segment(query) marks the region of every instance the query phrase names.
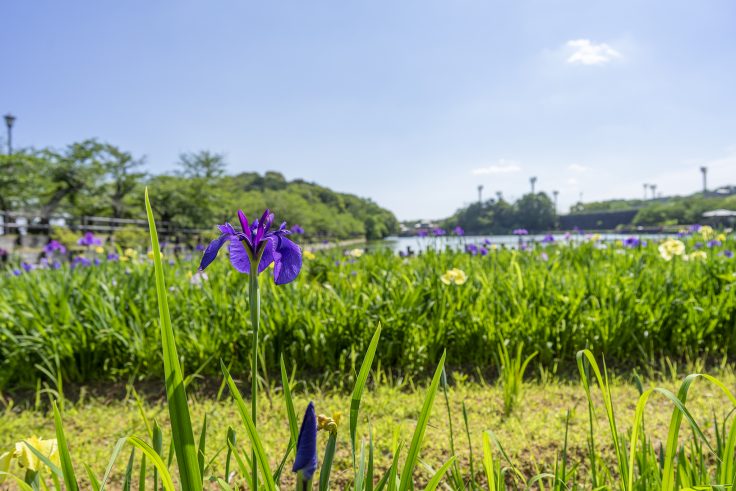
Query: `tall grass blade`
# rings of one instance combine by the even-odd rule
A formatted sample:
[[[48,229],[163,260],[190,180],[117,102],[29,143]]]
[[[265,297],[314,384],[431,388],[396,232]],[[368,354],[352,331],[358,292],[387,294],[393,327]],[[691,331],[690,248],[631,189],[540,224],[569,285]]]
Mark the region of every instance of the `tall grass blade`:
[[[255,456],[258,462],[253,462],[252,466],[258,465],[261,469],[263,475],[265,487],[269,491],[276,491],[276,487],[270,467],[268,459],[253,421],[238,389],[223,362],[221,362],[221,367],[231,393],[236,402],[237,407],[251,442]]]
[[[156,227],[147,188],[144,195],[154,261],[156,287],[160,317],[160,323],[168,407],[171,423],[174,450],[176,454],[182,491],[201,491],[203,487],[202,477],[200,472],[185,388],[183,375],[178,357],[174,335],[170,317],[162,263]]]
[[[299,426],[295,411],[287,374],[283,357],[281,353],[280,360],[280,366],[282,385],[284,393],[284,397],[286,406],[290,432],[290,443],[296,448],[298,438]]]
[[[351,396],[350,417],[349,429],[350,431],[351,447],[353,459],[353,467],[355,467],[356,439],[357,426],[360,406],[362,396],[370,371],[380,337],[381,329],[381,324],[379,323],[367,350],[364,358]]]
[[[51,405],[53,406],[54,420],[56,431],[56,436],[61,468],[63,475],[64,482],[68,491],[78,491],[79,488],[65,436],[62,423],[61,415],[55,402]]]
[[[432,477],[426,486],[425,491],[433,491],[437,488],[448,469],[453,466],[456,460],[456,456],[453,456],[441,467],[437,471]]]
[[[438,388],[445,362],[446,353],[443,353],[432,380],[426,394],[422,409],[420,413],[412,440],[408,450],[407,456],[401,476],[401,482],[399,491],[406,491],[412,483],[413,472],[417,462],[421,445]]]

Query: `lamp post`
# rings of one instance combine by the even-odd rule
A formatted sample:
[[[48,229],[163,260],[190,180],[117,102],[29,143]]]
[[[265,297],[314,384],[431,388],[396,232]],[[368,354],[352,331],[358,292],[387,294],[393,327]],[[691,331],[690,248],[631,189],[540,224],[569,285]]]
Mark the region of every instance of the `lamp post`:
[[[647,200],[647,192],[649,185],[648,183],[644,183],[643,185],[644,191],[644,200]]]
[[[554,212],[556,216],[558,212],[558,198],[559,192],[558,190],[554,190],[552,191],[554,203]]]
[[[703,195],[707,194],[707,168],[706,166],[702,166],[701,165],[700,170],[702,174],[703,188]]]
[[[482,197],[483,185],[478,185],[477,190],[478,188],[478,200],[479,204],[482,203]]]
[[[4,116],[7,128],[7,139],[8,155],[12,155],[12,127],[16,119],[17,118],[13,115],[9,113]]]
[[[535,192],[535,186],[537,179],[537,177],[531,177],[530,179],[531,189],[531,193],[534,194]]]
[[[650,188],[652,192],[652,199],[656,199],[656,191],[657,185],[655,184],[650,184]]]

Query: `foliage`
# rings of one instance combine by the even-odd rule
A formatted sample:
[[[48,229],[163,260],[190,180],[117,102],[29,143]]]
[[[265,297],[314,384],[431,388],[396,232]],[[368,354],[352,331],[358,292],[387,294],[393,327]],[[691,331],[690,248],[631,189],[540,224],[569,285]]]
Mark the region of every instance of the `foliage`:
[[[456,211],[453,215],[442,222],[443,226],[448,229],[458,226],[462,227],[466,234],[508,234],[512,230],[518,228],[525,228],[533,232],[552,230],[555,226],[555,213],[554,206],[550,198],[544,193],[538,193],[525,195],[514,203],[509,203],[501,197],[490,199],[482,203],[476,202]]]
[[[724,253],[736,247],[732,237],[721,246],[707,249],[707,261],[663,260],[653,240],[645,247],[625,248],[621,245],[588,241],[533,248],[527,251],[491,250],[487,256],[434,250],[405,260],[383,250],[370,250],[360,257],[346,256],[340,251],[315,251],[315,259],[307,259],[298,280],[277,289],[268,281],[261,286],[265,298],[277,298],[263,317],[261,354],[265,366],[276,374],[281,354],[305,373],[350,373],[353,354],[365,351],[376,323],[384,321],[381,356],[383,366],[409,375],[430,371],[447,346],[449,365],[473,373],[478,369],[491,372],[499,344],[508,341],[512,347],[523,341],[528,352],[539,352],[535,364],[547,370],[571,371],[568,354],[584,347],[607,353],[608,358],[628,367],[648,368],[667,355],[673,359],[733,356],[736,352],[733,320],[736,316],[736,262]],[[65,380],[79,382],[128,376],[153,378],[163,363],[155,347],[158,331],[148,320],[156,312],[148,260],[108,262],[102,254],[99,267],[33,271],[19,275],[0,274],[0,338],[0,388],[24,383],[32,388],[37,377],[44,377],[37,366],[54,366],[57,356]],[[211,361],[227,353],[233,355],[233,371],[246,370],[251,347],[249,309],[243,293],[243,277],[222,260],[208,267],[209,280],[194,274],[199,260],[165,250],[165,275],[172,299],[171,312],[181,356],[189,367],[202,367],[202,375],[219,373]],[[464,271],[468,279],[463,285],[443,285],[441,275],[454,267]],[[688,256],[703,239],[694,235],[686,240]]]
[[[115,230],[112,237],[114,243],[122,248],[137,248],[144,244],[148,235],[146,231],[138,227],[128,225]]]
[[[591,351],[581,349],[577,355],[577,365],[588,401],[590,481],[579,481],[575,466],[568,464],[566,428],[561,455],[553,472],[537,472],[529,478],[513,463],[490,429],[483,433],[483,462],[488,489],[529,489],[536,484],[543,489],[548,485],[554,490],[592,488],[601,489],[617,486],[623,490],[654,489],[672,490],[713,484],[723,488],[736,480],[734,458],[736,439],[732,424],[726,440],[727,428],[724,420],[722,432],[716,432],[716,446],[712,445],[685,404],[692,384],[699,378],[705,379],[726,395],[732,406],[736,406],[736,398],[722,381],[707,375],[693,374],[684,379],[676,395],[665,388],[641,389],[629,435],[618,431],[620,422],[615,415],[606,365],[601,369]],[[227,459],[234,454],[240,472],[223,475],[212,474],[206,461],[207,418],[203,422],[199,446],[195,448],[186,384],[169,307],[169,294],[152,211],[146,194],[146,204],[153,250],[156,306],[158,311],[168,408],[171,420],[171,446],[169,462],[176,454],[179,485],[183,491],[201,491],[207,478],[225,491],[245,487],[259,489],[257,482],[270,491],[276,491],[281,485],[283,468],[294,448],[294,415],[289,412],[290,434],[280,466],[273,472],[256,423],[256,391],[252,392],[254,413],[250,414],[224,359],[234,355],[222,349],[219,354],[224,381],[233,397],[252,451],[250,459],[238,449],[236,433],[229,431],[226,439]],[[362,438],[360,455],[356,451],[356,428],[363,391],[382,332],[380,324],[363,359],[351,401],[350,434],[354,490],[359,491],[381,489],[404,491],[415,489],[416,475],[422,467],[428,469],[427,489],[434,490],[445,478],[451,490],[474,489],[483,483],[473,471],[466,476],[457,464],[452,427],[450,422],[449,459],[436,471],[419,457],[439,386],[442,380],[449,420],[453,419],[446,393],[445,360],[448,353],[443,349],[430,382],[402,465],[403,440],[395,441],[391,467],[374,483],[374,443],[372,435],[368,440],[368,457],[365,452],[366,438]],[[120,438],[114,449],[105,474],[101,480],[89,464],[84,467],[92,489],[101,490],[107,482],[112,467],[126,442],[133,446],[125,473],[124,489],[130,489],[134,470],[136,448],[143,452],[139,467],[139,488],[145,489],[147,458],[152,462],[166,491],[174,490],[174,477],[163,460],[161,438],[152,430],[145,439],[131,435]],[[58,391],[59,403],[52,402],[59,466],[38,449],[23,442],[51,474],[52,488],[78,490],[80,481],[75,470],[63,423],[63,392]],[[657,454],[644,426],[644,413],[649,397],[659,393],[672,403],[671,421],[665,444]],[[601,448],[594,435],[594,412],[593,383],[597,383],[601,393],[615,453],[615,466],[609,466],[596,449]],[[339,417],[320,417],[319,429],[330,432],[318,484],[320,491],[328,489],[339,430]],[[11,477],[23,489],[48,489],[45,472],[26,473],[24,478],[9,473],[9,452],[2,455],[2,480]],[[520,341],[513,361],[505,345],[501,345],[500,356],[510,378],[519,382],[531,357],[522,363],[522,345]],[[258,305],[256,266],[254,262],[249,289],[250,303]],[[679,434],[683,421],[691,428],[690,443],[686,451],[679,444]],[[282,390],[288,408],[294,407],[281,358]],[[302,449],[316,448],[316,430],[303,433],[312,442],[302,446],[300,430],[297,457]],[[514,253],[511,260],[518,284],[524,284]],[[311,476],[303,483],[299,473],[296,490],[312,488]],[[259,376],[254,362],[251,377],[255,387]],[[270,290],[271,305],[277,305],[277,290]],[[151,428],[150,422],[141,410],[146,428]],[[210,463],[221,455],[221,451],[208,458]],[[181,299],[171,295],[173,304],[181,303]],[[466,432],[470,444],[470,434],[465,416]],[[674,270],[675,261],[671,260],[666,263]]]
[[[268,171],[262,175],[253,172],[225,175],[226,165],[223,155],[205,151],[181,154],[176,172],[151,176],[139,170],[144,161],[113,145],[90,139],[60,149],[23,150],[9,156],[0,156],[0,211],[25,211],[39,214],[43,223],[48,223],[52,216],[64,214],[72,218],[86,215],[120,218],[143,218],[145,214],[139,199],[144,186],[148,185],[156,189],[155,209],[162,226],[202,230],[235,218],[235,211],[241,207],[249,214],[270,207],[282,219],[301,226],[312,239],[382,238],[398,231],[398,223],[394,215],[371,201],[300,180],[288,181],[278,172]]]

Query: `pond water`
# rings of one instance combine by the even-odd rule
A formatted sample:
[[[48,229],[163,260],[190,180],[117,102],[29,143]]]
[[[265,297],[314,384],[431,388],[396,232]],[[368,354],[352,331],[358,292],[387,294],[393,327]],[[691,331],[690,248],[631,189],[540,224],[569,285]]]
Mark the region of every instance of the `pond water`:
[[[520,243],[520,236],[513,235],[484,235],[480,236],[454,236],[432,237],[388,237],[382,241],[374,241],[366,244],[367,249],[384,248],[391,248],[394,252],[405,251],[409,248],[414,252],[418,252],[430,249],[443,250],[447,248],[458,250],[464,249],[465,245],[470,244],[480,245],[484,243],[494,244],[508,248],[518,248]],[[628,234],[604,233],[600,235],[602,241],[624,240],[630,237],[635,237],[641,240],[657,240],[668,237],[674,237],[676,234]],[[590,235],[582,234],[572,234],[568,236],[563,233],[552,234],[555,241],[565,243],[570,242],[574,243],[589,240]],[[526,243],[533,242],[541,243],[546,234],[532,235],[521,236],[521,240]]]

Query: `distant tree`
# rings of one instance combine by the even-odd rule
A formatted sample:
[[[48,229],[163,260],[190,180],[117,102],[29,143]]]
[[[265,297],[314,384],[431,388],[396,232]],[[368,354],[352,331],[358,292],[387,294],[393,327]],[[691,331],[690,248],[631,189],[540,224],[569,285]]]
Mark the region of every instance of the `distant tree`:
[[[177,164],[180,169],[180,174],[186,177],[212,179],[221,177],[225,174],[227,165],[223,154],[214,153],[206,150],[197,152],[181,153]]]
[[[140,183],[145,176],[145,173],[135,171],[143,164],[143,160],[137,160],[129,153],[121,150],[117,147],[107,144],[106,150],[110,158],[105,162],[104,166],[110,180],[110,189],[109,196],[112,212],[112,217],[117,218],[121,218],[125,217],[126,202],[125,198],[134,190],[139,187]]]
[[[72,207],[76,206],[83,192],[99,189],[101,180],[105,173],[104,159],[106,147],[95,140],[86,140],[82,142],[72,144],[60,152],[49,150],[42,150],[39,155],[47,162],[47,175],[50,181],[50,186],[45,196],[41,196],[41,219],[43,224],[48,224],[50,218],[65,202]]]

